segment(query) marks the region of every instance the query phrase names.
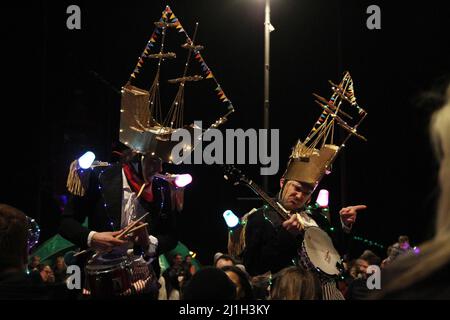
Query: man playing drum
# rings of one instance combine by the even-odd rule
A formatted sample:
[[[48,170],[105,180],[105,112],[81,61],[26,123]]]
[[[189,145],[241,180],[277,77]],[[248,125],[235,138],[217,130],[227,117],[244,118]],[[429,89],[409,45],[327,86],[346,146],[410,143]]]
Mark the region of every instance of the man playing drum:
[[[177,244],[176,229],[175,225],[177,212],[171,206],[171,187],[163,179],[154,179],[154,175],[161,171],[161,160],[155,156],[137,153],[131,150],[125,150],[120,163],[111,164],[105,163],[95,163],[77,179],[81,184],[79,192],[73,188],[69,188],[72,194],[65,208],[60,228],[60,234],[84,250],[77,257],[77,264],[83,268],[85,266],[87,285],[91,282],[91,290],[83,291],[99,297],[131,294],[145,292],[156,299],[158,290],[155,286],[159,276],[158,256],[173,249]],[[92,291],[98,283],[97,294]],[[87,226],[81,224],[88,218]]]

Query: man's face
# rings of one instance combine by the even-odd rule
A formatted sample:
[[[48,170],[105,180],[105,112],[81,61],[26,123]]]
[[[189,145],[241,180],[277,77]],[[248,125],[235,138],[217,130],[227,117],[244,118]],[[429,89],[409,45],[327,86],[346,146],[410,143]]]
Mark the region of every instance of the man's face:
[[[45,266],[43,270],[40,273],[41,277],[43,281],[44,282],[48,282],[49,280],[50,275],[51,277],[52,272],[51,268],[49,266]]]
[[[56,263],[56,267],[60,269],[63,269],[64,267],[64,258],[57,258]]]
[[[400,247],[404,250],[408,250],[410,247],[410,246],[409,242],[405,242],[407,241],[400,243]]]
[[[32,260],[31,265],[34,269],[36,267],[40,264],[40,257],[36,256],[34,256]]]
[[[367,267],[368,269],[369,265],[367,261],[362,259],[360,259],[358,260],[358,264],[359,270],[360,272],[365,274],[367,271]]]
[[[182,264],[183,260],[181,255],[176,255],[174,258],[174,265],[178,265],[177,266]]]
[[[142,163],[143,167],[143,171],[142,173],[143,177],[146,182],[149,182],[152,177],[157,173],[161,172],[162,170],[162,162],[160,158],[155,156],[147,155],[145,155],[143,160]]]
[[[313,189],[309,184],[301,183],[297,181],[290,180],[283,183],[286,183],[281,197],[281,201],[284,207],[288,210],[293,210],[301,208],[304,204],[308,201]]]

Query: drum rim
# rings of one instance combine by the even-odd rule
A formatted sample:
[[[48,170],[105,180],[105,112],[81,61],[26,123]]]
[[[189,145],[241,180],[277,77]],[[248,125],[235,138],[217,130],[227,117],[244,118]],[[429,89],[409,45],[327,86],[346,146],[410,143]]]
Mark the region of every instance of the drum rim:
[[[316,271],[326,276],[333,278],[338,278],[342,275],[342,271],[336,266],[335,268],[337,269],[338,273],[336,274],[331,274],[326,272],[319,267],[315,266],[315,265],[311,260],[310,256],[308,254],[305,242],[305,237],[304,238],[302,242],[302,245],[307,258]],[[338,261],[340,262],[338,263],[342,263],[343,259],[342,257],[334,246],[334,245],[330,236],[322,228],[314,226],[309,226],[304,229],[304,236],[305,236],[307,231],[309,230],[307,229],[312,229],[319,230],[320,232],[328,237],[333,245],[333,247],[337,253],[339,257]]]
[[[107,268],[99,270],[95,270],[88,268],[92,266],[86,265],[85,268],[86,273],[90,274],[94,274],[108,273],[117,270],[121,270],[132,267],[131,266],[131,263],[128,263],[125,261],[122,262],[118,264],[112,265],[107,266]],[[103,265],[98,265],[95,267],[100,267]]]

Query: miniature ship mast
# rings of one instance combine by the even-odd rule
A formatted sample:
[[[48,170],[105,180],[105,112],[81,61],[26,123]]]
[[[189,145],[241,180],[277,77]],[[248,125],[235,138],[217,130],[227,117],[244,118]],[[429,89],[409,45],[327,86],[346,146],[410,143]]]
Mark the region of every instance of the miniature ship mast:
[[[316,98],[315,102],[323,109],[322,113],[314,125],[301,147],[294,150],[293,157],[297,158],[307,156],[313,153],[315,149],[320,149],[326,144],[334,144],[334,128],[336,123],[349,133],[341,143],[341,147],[345,146],[346,141],[353,135],[367,142],[366,138],[357,132],[358,127],[367,115],[366,111],[358,105],[354,92],[353,81],[348,70],[338,86],[329,80],[333,93],[329,100],[326,99],[314,93],[312,95]],[[352,116],[342,110],[342,104],[344,101],[349,103],[352,107],[356,108],[360,117],[357,123],[353,126],[347,123],[344,119],[354,120]]]
[[[198,51],[204,48],[199,45],[194,45],[195,40],[198,28],[198,23],[196,23],[193,39],[192,42],[188,37],[186,43],[181,46],[188,51],[187,59],[182,77],[168,80],[169,83],[174,84],[179,84],[177,93],[173,101],[170,109],[164,122],[164,126],[172,128],[174,127],[181,127],[183,123],[184,99],[184,95],[185,83],[191,81],[198,81],[203,80],[203,77],[199,75],[190,76],[186,76],[191,58],[193,50]]]
[[[336,158],[340,151],[351,136],[355,136],[361,140],[368,141],[365,137],[358,133],[357,129],[367,115],[366,111],[358,105],[354,92],[353,81],[349,72],[345,72],[342,81],[337,85],[330,81],[331,87],[333,93],[329,100],[326,99],[314,93],[315,101],[322,109],[322,113],[307,136],[304,142],[298,141],[294,147],[291,155],[289,164],[285,174],[285,178],[306,182],[316,186],[323,176],[331,171],[331,165]],[[348,134],[343,140],[339,142],[335,141],[335,126],[336,124],[343,128]],[[355,120],[351,115],[343,110],[343,102],[348,102],[352,108],[356,109],[359,119]],[[348,121],[357,122],[352,126]]]
[[[204,47],[195,44],[195,40],[199,23],[196,24],[193,40],[192,40],[168,5],[163,12],[160,20],[155,23],[155,29],[138,61],[136,66],[127,83],[122,89],[122,99],[120,133],[120,141],[134,150],[143,153],[152,149],[151,153],[159,156],[166,162],[172,162],[171,151],[176,142],[169,141],[171,136],[176,130],[183,128],[193,130],[194,125],[183,125],[184,119],[184,92],[186,83],[206,79],[212,79],[215,83],[217,96],[222,103],[227,105],[227,113],[211,124],[209,128],[215,128],[222,124],[235,109],[205,61],[200,52]],[[171,84],[178,84],[178,91],[165,118],[163,117],[160,93],[160,74],[162,62],[168,59],[176,58],[175,52],[165,52],[165,44],[168,29],[176,29],[179,33],[184,33],[186,41],[181,47],[188,50],[187,59],[182,77],[167,81]],[[137,87],[132,84],[145,62],[150,59],[158,59],[156,74],[149,91]],[[189,76],[187,74],[193,54],[206,76],[197,75]],[[151,53],[159,36],[161,37],[161,45],[158,53]],[[187,146],[186,151],[193,150],[194,146]]]

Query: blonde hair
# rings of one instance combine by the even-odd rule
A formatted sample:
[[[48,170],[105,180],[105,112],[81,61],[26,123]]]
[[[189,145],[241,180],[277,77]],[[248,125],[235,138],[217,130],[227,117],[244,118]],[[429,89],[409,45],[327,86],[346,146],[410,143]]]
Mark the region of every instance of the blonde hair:
[[[434,113],[431,120],[430,132],[436,156],[440,163],[439,175],[440,197],[438,201],[436,225],[436,232],[438,236],[448,235],[450,231],[450,84],[447,89],[446,99],[446,104],[439,110]]]
[[[439,172],[439,179],[440,194],[437,205],[437,210],[435,230],[435,234],[433,238],[419,246],[420,250],[420,254],[416,257],[410,256],[400,259],[388,267],[393,272],[397,272],[400,274],[389,283],[384,286],[384,294],[405,288],[423,279],[444,266],[450,262],[450,85],[448,85],[446,95],[446,102],[443,107],[433,113],[430,123],[430,134],[432,143],[435,153],[440,165]]]
[[[321,296],[321,288],[319,279],[313,273],[298,266],[293,266],[282,269],[274,277],[274,284],[271,290],[270,299],[273,300],[319,300]]]

